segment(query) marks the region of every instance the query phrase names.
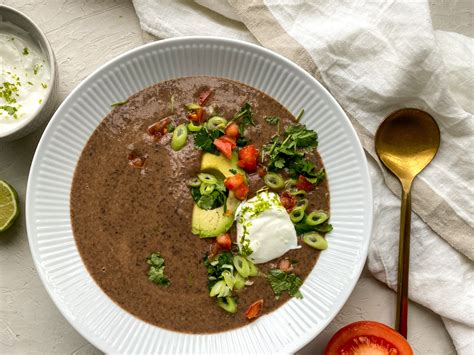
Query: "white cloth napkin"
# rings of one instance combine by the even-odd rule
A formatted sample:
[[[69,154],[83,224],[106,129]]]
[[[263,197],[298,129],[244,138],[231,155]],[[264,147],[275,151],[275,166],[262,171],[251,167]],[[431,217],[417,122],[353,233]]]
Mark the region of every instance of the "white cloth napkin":
[[[413,197],[412,240],[409,298],[440,314],[459,354],[474,354],[474,258],[473,208],[474,104],[474,40],[460,34],[433,30],[427,1],[360,1],[354,2],[285,0],[220,1],[204,0],[188,1],[154,0],[133,0],[143,30],[161,38],[190,35],[209,35],[236,38],[260,44],[287,56],[321,80],[348,113],[366,150],[371,173],[375,199],[375,221],[368,262],[370,270],[377,279],[396,289],[397,278],[398,232],[400,202],[396,194],[399,189],[397,182],[380,167],[374,158],[373,135],[381,120],[392,111],[404,107],[417,107],[428,111],[436,118],[441,130],[442,144],[437,157],[415,183]]]

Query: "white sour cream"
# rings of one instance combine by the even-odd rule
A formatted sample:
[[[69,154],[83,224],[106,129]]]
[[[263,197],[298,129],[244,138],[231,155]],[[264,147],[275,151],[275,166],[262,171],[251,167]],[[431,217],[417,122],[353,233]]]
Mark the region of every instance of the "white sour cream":
[[[14,129],[17,124],[21,121],[33,114],[41,105],[45,97],[50,79],[50,69],[45,58],[40,50],[32,41],[24,31],[14,25],[4,22],[0,22],[0,132],[5,133]]]
[[[281,256],[290,250],[299,248],[295,228],[285,208],[283,207],[277,194],[265,191],[259,193],[254,197],[241,204],[236,212],[237,230],[237,240],[240,250],[247,245],[253,252],[247,257],[257,264],[267,262]]]

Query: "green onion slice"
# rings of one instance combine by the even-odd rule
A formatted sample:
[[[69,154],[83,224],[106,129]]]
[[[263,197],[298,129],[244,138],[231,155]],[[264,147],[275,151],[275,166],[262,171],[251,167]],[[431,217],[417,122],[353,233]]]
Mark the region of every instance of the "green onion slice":
[[[199,173],[197,176],[198,178],[201,182],[214,185],[218,183],[218,181],[216,177],[214,175],[206,173]]]
[[[188,123],[187,127],[190,132],[196,132],[200,131],[203,127],[202,125],[195,125],[192,121]]]
[[[201,195],[209,195],[214,191],[215,187],[215,185],[206,183],[202,183],[200,186],[200,191]]]
[[[309,233],[304,233],[302,237],[304,242],[311,247],[319,250],[323,250],[327,249],[328,245],[328,244],[326,240],[323,236],[316,232],[311,232]]]
[[[220,280],[214,284],[211,289],[209,294],[211,298],[216,296],[219,297],[225,297],[230,295],[231,294],[231,290],[227,285],[225,281],[226,280]]]
[[[219,129],[221,130],[225,129],[225,128],[227,124],[227,120],[224,118],[219,116],[215,116],[211,118],[210,118],[207,123],[207,128],[212,131],[215,130]]]
[[[297,223],[301,221],[305,216],[305,214],[304,209],[300,207],[295,207],[290,213],[290,218],[293,223]]]
[[[230,313],[235,313],[237,310],[237,305],[235,300],[231,297],[227,297],[223,298],[219,297],[217,300],[218,305],[226,311]]]
[[[234,278],[235,280],[234,285],[234,289],[236,290],[243,289],[245,286],[246,279],[242,277],[239,273],[234,273]]]
[[[173,134],[171,142],[171,146],[173,150],[177,151],[183,148],[186,144],[188,134],[187,129],[185,124],[182,124],[177,126],[173,132]]]
[[[244,278],[248,277],[250,273],[250,267],[248,261],[244,257],[237,255],[233,257],[233,263],[235,267],[237,272]]]
[[[232,272],[228,270],[226,270],[222,272],[221,276],[223,277],[226,284],[230,289],[231,290],[232,290],[235,284],[235,278]]]
[[[310,214],[306,216],[305,222],[307,225],[314,226],[319,225],[325,222],[330,217],[325,212],[321,211],[315,211],[310,213]]]
[[[251,261],[247,259],[247,260],[249,267],[249,276],[252,277],[257,276],[259,273],[259,271],[255,264]]]
[[[194,177],[189,180],[188,181],[188,186],[193,187],[199,187],[201,185],[201,181],[196,177]]]
[[[307,207],[309,202],[308,203],[308,199],[304,198],[300,199],[296,202],[296,208],[303,208],[301,209],[306,210]]]
[[[280,189],[284,187],[285,186],[285,182],[281,175],[278,174],[273,172],[268,172],[264,177],[264,182],[269,188],[276,189]]]

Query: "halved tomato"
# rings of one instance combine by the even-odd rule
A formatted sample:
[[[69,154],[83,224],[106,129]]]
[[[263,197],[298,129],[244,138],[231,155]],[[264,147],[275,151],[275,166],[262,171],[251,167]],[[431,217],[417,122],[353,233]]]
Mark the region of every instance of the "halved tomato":
[[[325,350],[325,355],[356,355],[360,354],[367,355],[413,355],[413,351],[404,337],[391,328],[381,323],[373,321],[360,321],[349,324],[338,331],[331,339]]]

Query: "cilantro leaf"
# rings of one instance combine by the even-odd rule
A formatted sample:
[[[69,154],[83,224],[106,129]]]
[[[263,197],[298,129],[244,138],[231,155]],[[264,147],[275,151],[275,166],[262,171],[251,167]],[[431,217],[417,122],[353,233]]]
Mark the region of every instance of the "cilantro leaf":
[[[191,195],[193,199],[198,207],[205,210],[209,210],[217,208],[223,206],[225,206],[227,197],[226,194],[227,191],[222,180],[218,180],[218,181],[214,186],[214,190],[209,194],[202,194],[200,188],[201,187],[191,187]]]
[[[300,277],[293,273],[287,273],[282,271],[278,269],[271,269],[267,277],[267,278],[273,290],[276,299],[278,299],[284,292],[288,292],[290,296],[302,299],[303,297],[299,289],[303,282]]]
[[[218,255],[217,259],[212,260],[211,261],[207,255],[204,259],[204,265],[207,269],[208,277],[208,285],[209,291],[215,283],[220,279],[222,279],[222,271],[229,270],[228,265],[233,266],[233,253],[225,251]]]
[[[236,121],[240,119],[239,128],[240,137],[241,136],[243,136],[246,128],[251,125],[251,126],[255,126],[255,122],[253,121],[252,114],[252,108],[251,106],[247,101],[242,107],[239,112],[236,113],[233,118],[232,121]]]
[[[204,127],[194,135],[194,143],[196,147],[204,151],[217,155],[220,153],[213,143],[215,139],[220,137],[224,133],[219,130],[208,131],[207,128]]]
[[[277,116],[268,116],[264,118],[266,119],[265,120],[268,124],[273,125],[278,125],[280,121],[280,118]]]
[[[168,277],[164,274],[165,264],[165,260],[161,256],[159,252],[151,254],[147,259],[147,264],[150,265],[148,272],[148,279],[159,286],[168,287],[172,284]]]

